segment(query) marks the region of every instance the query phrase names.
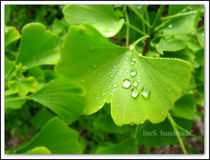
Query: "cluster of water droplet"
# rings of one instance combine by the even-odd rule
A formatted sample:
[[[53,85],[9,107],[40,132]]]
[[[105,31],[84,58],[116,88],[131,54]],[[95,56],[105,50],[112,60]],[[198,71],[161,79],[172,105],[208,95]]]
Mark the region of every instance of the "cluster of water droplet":
[[[123,88],[127,89],[130,88],[131,88],[131,97],[135,98],[138,97],[140,92],[141,92],[141,95],[146,98],[149,96],[150,90],[150,89],[146,87],[142,87],[140,91],[139,86],[139,85],[141,81],[141,79],[137,72],[136,68],[135,70],[135,64],[136,60],[137,59],[133,58],[130,63],[132,67],[131,71],[130,69],[130,73],[129,77],[131,78],[127,78],[123,80],[122,84]],[[127,60],[130,58],[126,57]],[[125,72],[128,73],[128,72],[129,71]]]

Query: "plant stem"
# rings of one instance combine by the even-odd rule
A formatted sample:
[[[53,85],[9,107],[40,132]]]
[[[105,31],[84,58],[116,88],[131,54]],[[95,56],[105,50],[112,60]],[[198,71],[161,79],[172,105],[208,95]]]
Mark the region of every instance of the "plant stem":
[[[161,20],[165,20],[175,18],[182,16],[190,15],[196,13],[196,11],[192,11],[188,12],[180,13],[174,15],[163,17],[162,16]]]
[[[136,31],[140,34],[142,35],[146,35],[147,34],[136,27],[130,24],[125,22],[125,24],[129,26],[131,28]]]
[[[9,98],[5,101],[13,101],[20,100],[29,99],[29,97],[27,96],[23,96],[25,97],[17,97],[13,98]]]
[[[203,139],[202,139],[194,134],[193,135],[190,131],[186,130],[180,126],[178,125],[176,125],[179,130],[180,128],[180,130],[189,134],[193,137],[201,142],[203,142]]]
[[[126,46],[129,46],[129,32],[130,28],[129,30],[130,25],[129,24],[130,24],[127,12],[127,6],[124,6],[125,20],[126,22],[125,23],[129,25],[127,25],[126,30]]]
[[[142,22],[150,28],[151,28],[151,25],[147,22],[149,21],[146,21],[140,13],[128,5],[129,9],[131,9],[142,21]]]
[[[155,28],[157,24],[160,19],[161,16],[164,10],[165,6],[166,5],[161,5],[159,9],[158,10],[157,14],[153,22],[151,29],[151,34],[153,34],[154,28]]]
[[[179,134],[176,123],[171,116],[169,112],[168,114],[168,118],[176,134],[178,140],[181,148],[184,154],[187,154],[187,151],[182,140],[182,139]]]
[[[144,35],[146,36],[141,37],[135,41],[132,45],[133,47],[134,45],[134,49],[136,45],[141,41],[147,38],[149,38],[149,35]]]

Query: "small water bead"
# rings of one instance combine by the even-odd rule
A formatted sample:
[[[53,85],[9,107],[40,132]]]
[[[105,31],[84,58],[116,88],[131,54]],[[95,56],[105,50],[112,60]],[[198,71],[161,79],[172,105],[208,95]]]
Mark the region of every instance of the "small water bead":
[[[112,86],[117,87],[117,85],[115,84]]]
[[[137,8],[137,9],[141,9],[142,7],[142,5],[138,5]]]
[[[114,92],[116,92],[115,88],[113,91]]]
[[[134,48],[134,46],[132,45],[130,45],[129,50],[133,50]]]
[[[134,99],[135,98],[139,95],[139,90],[135,88],[134,87],[131,91],[131,95]]]
[[[139,76],[138,78],[138,82],[140,83],[141,82],[141,78]]]
[[[143,97],[147,98],[149,96],[150,90],[149,88],[145,87],[144,86],[141,90],[141,93]]]
[[[125,88],[129,88],[131,84],[129,80],[128,79],[124,79],[126,80],[123,80],[123,87]]]
[[[130,58],[126,57],[127,60]]]
[[[105,93],[103,91],[102,96],[105,96]]]
[[[169,23],[168,28],[172,28],[173,26],[174,25],[170,24]]]
[[[136,76],[137,73],[136,70],[132,69],[134,70],[131,70],[130,74],[132,77]]]
[[[97,97],[96,100],[99,100],[101,98]]]
[[[137,87],[138,86],[138,82],[136,81],[134,81],[133,84],[134,87]]]
[[[139,53],[139,56],[142,56],[142,53]]]
[[[136,62],[131,62],[131,65],[134,65],[135,63]]]
[[[137,59],[133,58],[132,61],[135,62],[136,60]]]
[[[119,75],[119,72],[117,72],[117,75]]]

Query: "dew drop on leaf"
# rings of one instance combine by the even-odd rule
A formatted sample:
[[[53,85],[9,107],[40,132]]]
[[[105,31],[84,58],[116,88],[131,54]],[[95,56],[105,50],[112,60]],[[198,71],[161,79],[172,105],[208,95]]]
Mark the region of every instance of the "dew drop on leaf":
[[[141,9],[142,7],[142,5],[138,5],[137,8],[137,9]]]
[[[168,28],[172,28],[173,26],[174,25],[170,24],[169,23]]]
[[[134,65],[135,63],[136,62],[131,62],[131,65]]]
[[[136,81],[134,81],[133,84],[134,87],[138,86],[138,82]]]
[[[130,45],[129,50],[133,50],[134,48],[134,46],[132,45]]]
[[[105,96],[105,93],[103,91],[102,96]]]
[[[131,95],[134,99],[135,98],[139,95],[139,90],[135,88],[134,87],[131,91]]]
[[[128,79],[124,79],[126,80],[123,80],[123,87],[125,88],[129,88],[131,84],[129,80]]]
[[[140,83],[141,82],[141,78],[139,76],[138,78],[138,82]]]
[[[96,100],[99,100],[101,98],[97,97]]]
[[[112,86],[117,87],[117,85],[115,84]]]
[[[137,73],[136,70],[132,69],[134,70],[131,70],[130,74],[132,77],[136,76]]]
[[[150,90],[149,88],[145,87],[144,86],[141,90],[141,93],[143,97],[147,98],[149,96]]]
[[[114,92],[116,92],[115,88],[113,91]]]

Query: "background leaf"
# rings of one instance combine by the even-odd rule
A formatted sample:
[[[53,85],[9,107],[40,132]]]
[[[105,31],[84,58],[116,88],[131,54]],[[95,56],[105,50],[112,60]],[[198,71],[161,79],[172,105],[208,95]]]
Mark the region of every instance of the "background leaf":
[[[6,25],[5,30],[5,49],[7,47],[12,43],[18,40],[18,38],[19,40],[21,36],[19,32],[15,27],[11,26],[7,27]]]
[[[50,150],[48,148],[40,146],[41,147],[37,147],[30,150],[22,154],[51,154]]]
[[[21,41],[19,54],[17,58],[17,64],[20,63],[29,67],[42,64],[53,64],[57,61],[59,57],[59,53],[55,50],[59,42],[59,37],[55,34],[47,30],[45,26],[39,23],[32,23],[25,26],[24,27],[22,31],[22,37]]]
[[[113,6],[109,5],[68,5],[67,7],[66,5],[63,11],[66,21],[71,25],[79,25],[85,23],[91,24],[92,25],[100,31],[103,35],[107,37],[111,37],[117,34],[121,28],[124,22],[124,20],[118,18],[113,9]]]
[[[49,149],[52,153],[53,154],[77,154],[81,153],[81,149],[79,144],[78,141],[78,135],[76,131],[68,127],[64,122],[57,118],[54,118],[49,121],[34,138],[26,144],[21,147],[17,150],[17,153],[23,153],[34,148],[39,146],[43,146]]]
[[[30,96],[30,100],[31,99],[37,102],[38,102],[47,107],[57,114],[68,124],[75,120],[82,114],[84,106],[81,96],[83,94],[83,90],[79,88],[79,86],[68,79],[63,77],[60,77],[52,81],[45,86],[37,92]]]

